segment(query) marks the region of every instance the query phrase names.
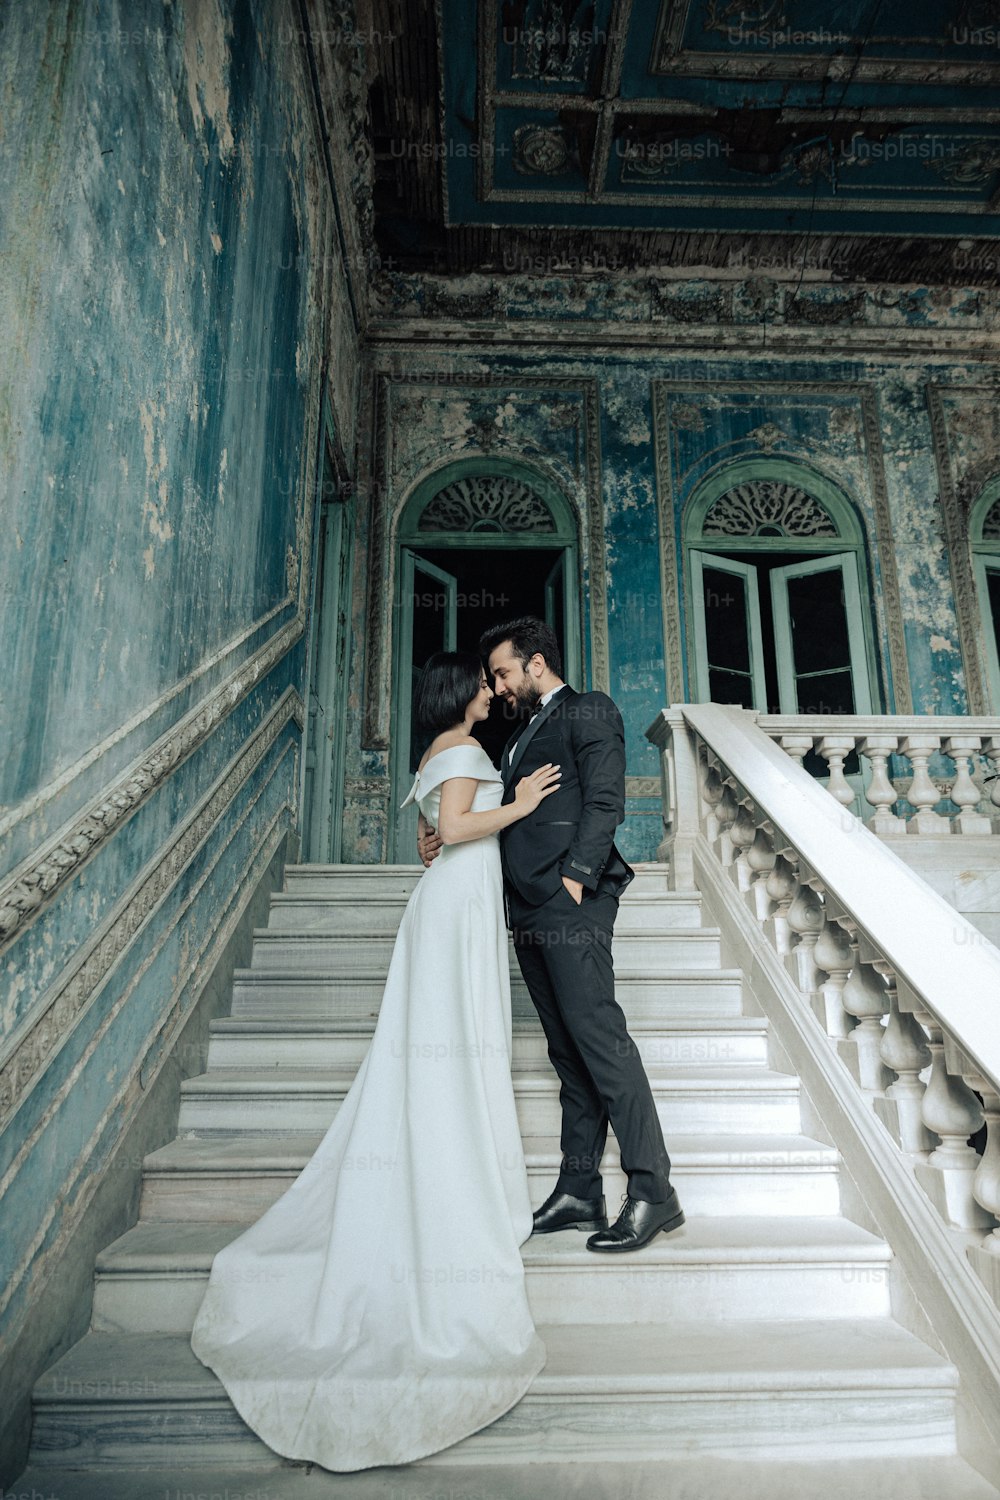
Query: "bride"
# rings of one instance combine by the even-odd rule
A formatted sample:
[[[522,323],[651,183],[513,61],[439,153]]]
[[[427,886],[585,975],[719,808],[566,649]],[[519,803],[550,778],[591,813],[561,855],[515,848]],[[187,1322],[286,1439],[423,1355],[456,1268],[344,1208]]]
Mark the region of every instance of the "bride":
[[[276,1453],[341,1471],[408,1462],[444,1448],[498,1418],[521,1398],[546,1360],[529,1312],[519,1247],[531,1233],[532,1217],[510,1071],[512,1011],[497,832],[535,809],[558,785],[559,769],[549,764],[518,782],[515,801],[501,807],[502,780],[470,729],[488,716],[492,692],[476,655],[442,652],[429,661],[418,687],[416,717],[434,737],[404,805],[416,800],[424,826],[436,826],[445,846],[419,879],[402,917],[371,1046],[328,1132],[300,1176],[263,1217],[216,1256],[191,1339],[195,1354],[218,1375],[243,1419]]]

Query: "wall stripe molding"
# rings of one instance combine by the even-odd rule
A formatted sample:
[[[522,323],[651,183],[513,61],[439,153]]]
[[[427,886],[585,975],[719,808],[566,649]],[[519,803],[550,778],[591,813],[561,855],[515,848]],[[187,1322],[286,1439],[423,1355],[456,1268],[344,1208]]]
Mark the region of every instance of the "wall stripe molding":
[[[179,977],[167,1015],[160,1018],[123,1084],[102,1115],[88,1142],[83,1143],[77,1156],[75,1174],[49,1204],[35,1236],[0,1294],[0,1317],[6,1311],[25,1276],[30,1273],[39,1285],[47,1279],[50,1263],[57,1259],[81,1220],[104,1174],[93,1170],[95,1157],[112,1121],[119,1125],[118,1140],[124,1136],[144,1097],[168,1059],[191,1010],[183,1001],[185,989],[198,988],[208,978],[235,930],[253,890],[257,887],[286,833],[292,804],[286,802],[271,820],[257,844],[248,869],[229,902],[222,922],[211,936],[206,947],[194,954],[184,974]],[[152,961],[153,955],[115,1006],[61,1091],[63,1098]],[[145,1057],[172,1017],[176,1018],[152,1072],[145,1072]],[[158,952],[203,888],[204,878],[185,902],[173,922],[157,943]],[[65,1213],[60,1233],[49,1246],[44,1243],[60,1207]],[[23,1160],[23,1150],[0,1187],[1,1196]],[[256,797],[239,826],[251,815]],[[89,1169],[92,1173],[89,1182],[83,1179]],[[49,1110],[58,1106],[58,1098]]]
[[[0,954],[26,928],[82,866],[171,776],[303,636],[303,619],[296,615],[243,664],[118,775],[89,804],[27,858],[0,885]],[[296,722],[304,723],[300,702]]]
[[[268,752],[291,719],[301,725],[304,708],[299,693],[290,687],[202,801],[135,882],[91,939],[40,1000],[13,1035],[0,1068],[0,1128],[4,1127],[25,1096],[37,1083],[55,1051],[62,1044],[132,940]]]

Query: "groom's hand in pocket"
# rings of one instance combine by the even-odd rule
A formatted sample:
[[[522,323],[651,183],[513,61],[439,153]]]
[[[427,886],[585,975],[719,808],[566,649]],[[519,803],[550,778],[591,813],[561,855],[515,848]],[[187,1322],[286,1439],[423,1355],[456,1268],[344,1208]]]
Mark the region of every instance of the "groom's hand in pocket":
[[[575,881],[565,876],[561,876],[564,887],[578,906],[582,903],[582,897],[584,888],[582,882]]]

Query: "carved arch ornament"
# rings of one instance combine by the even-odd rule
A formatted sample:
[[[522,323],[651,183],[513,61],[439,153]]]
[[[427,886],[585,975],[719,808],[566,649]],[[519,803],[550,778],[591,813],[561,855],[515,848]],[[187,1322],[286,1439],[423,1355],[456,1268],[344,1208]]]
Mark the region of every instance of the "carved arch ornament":
[[[557,528],[550,510],[535,488],[525,480],[514,476],[467,475],[452,481],[437,492],[421,512],[417,525],[418,532],[432,534],[459,533],[506,534],[554,534]]]
[[[375,391],[374,456],[367,585],[363,741],[364,749],[388,749],[392,695],[392,601],[395,596],[395,569],[400,521],[409,498],[427,478],[426,473],[416,477],[399,497],[390,493],[392,486],[387,464],[393,394],[407,383],[381,375]],[[546,482],[560,492],[577,519],[581,573],[581,593],[589,620],[590,687],[610,691],[607,596],[603,517],[598,389],[596,381],[522,376],[470,383],[469,389],[479,396],[486,390],[558,390],[567,399],[578,398],[582,429],[580,473],[575,484],[545,472]],[[540,463],[514,448],[502,450],[495,444],[488,454],[469,451],[448,454],[448,463],[479,456],[485,467],[499,457],[524,463],[526,484],[533,469],[543,473]],[[432,376],[415,371],[411,381],[425,393],[435,388]],[[464,388],[450,379],[446,385],[450,397]]]
[[[721,494],[712,504],[705,516],[701,528],[703,536],[733,537],[770,536],[836,538],[839,532],[830,516],[817,499],[800,487],[781,481],[757,479],[739,484]]]
[[[816,382],[792,387],[783,384],[763,387],[777,398],[803,394],[853,395],[859,404],[865,440],[864,447],[873,515],[872,534],[866,537],[873,563],[877,558],[881,588],[873,591],[877,633],[886,649],[877,653],[881,664],[882,687],[888,712],[912,713],[912,697],[895,558],[895,552],[877,410],[870,387]],[[685,701],[685,642],[679,565],[680,527],[671,454],[671,396],[725,395],[761,396],[761,385],[738,382],[712,382],[653,380],[654,439],[664,631],[664,661],[668,704]],[[739,455],[802,467],[797,459],[781,457],[769,448],[765,453]],[[837,535],[836,525],[832,535],[811,534],[828,547]],[[785,534],[799,537],[802,533],[786,529]]]

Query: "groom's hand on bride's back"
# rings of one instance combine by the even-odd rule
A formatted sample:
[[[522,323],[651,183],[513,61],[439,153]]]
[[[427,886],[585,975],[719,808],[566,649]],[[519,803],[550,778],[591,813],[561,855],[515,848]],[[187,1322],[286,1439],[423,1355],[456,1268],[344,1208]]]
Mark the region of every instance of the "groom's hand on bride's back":
[[[442,847],[442,839],[434,828],[428,826],[418,833],[417,844],[418,855],[425,868],[429,866],[439,853]]]

